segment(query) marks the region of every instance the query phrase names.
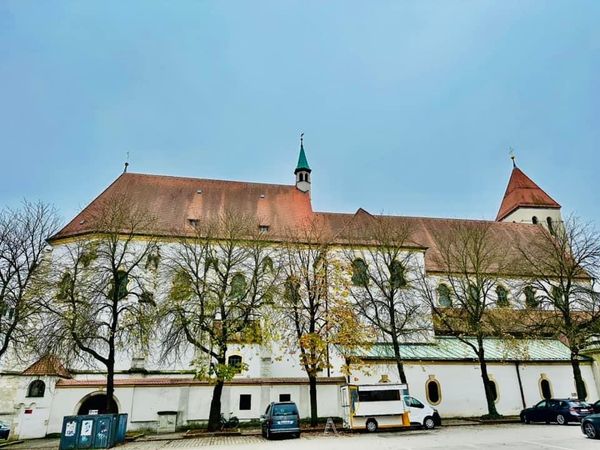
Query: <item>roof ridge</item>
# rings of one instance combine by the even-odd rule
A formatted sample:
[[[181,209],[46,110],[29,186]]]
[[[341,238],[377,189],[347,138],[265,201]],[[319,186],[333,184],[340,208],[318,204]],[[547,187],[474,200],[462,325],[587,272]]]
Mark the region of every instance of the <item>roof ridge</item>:
[[[261,185],[282,187],[293,188],[295,189],[295,185],[291,184],[281,184],[275,183],[257,182],[245,181],[210,178],[203,178],[184,176],[179,176],[158,174],[135,172],[128,172],[121,175],[131,176],[132,175],[136,176],[153,177],[187,180],[203,181],[225,183],[249,184],[256,185]]]

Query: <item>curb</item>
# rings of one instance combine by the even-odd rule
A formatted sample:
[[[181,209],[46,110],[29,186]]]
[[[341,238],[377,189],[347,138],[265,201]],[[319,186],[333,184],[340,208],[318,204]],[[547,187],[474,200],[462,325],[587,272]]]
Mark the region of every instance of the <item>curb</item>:
[[[0,448],[7,447],[11,446],[12,445],[20,444],[26,442],[23,440],[15,440],[13,441],[9,441],[2,443],[0,443]]]

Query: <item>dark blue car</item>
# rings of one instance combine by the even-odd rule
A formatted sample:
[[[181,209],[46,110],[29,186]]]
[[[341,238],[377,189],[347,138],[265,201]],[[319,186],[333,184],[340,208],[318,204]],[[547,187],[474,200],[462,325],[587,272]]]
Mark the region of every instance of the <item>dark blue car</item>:
[[[550,399],[541,401],[533,407],[524,409],[520,415],[522,423],[539,422],[543,422],[547,423],[554,422],[564,426],[570,422],[580,422],[585,417],[593,413],[592,405],[578,400],[568,399]]]
[[[261,416],[262,426],[262,436],[269,440],[275,436],[281,436],[285,435],[297,438],[300,437],[300,423],[298,410],[295,402],[272,402],[267,408],[264,415]]]
[[[10,432],[10,428],[8,424],[4,422],[0,421],[0,439],[8,439],[9,434]]]

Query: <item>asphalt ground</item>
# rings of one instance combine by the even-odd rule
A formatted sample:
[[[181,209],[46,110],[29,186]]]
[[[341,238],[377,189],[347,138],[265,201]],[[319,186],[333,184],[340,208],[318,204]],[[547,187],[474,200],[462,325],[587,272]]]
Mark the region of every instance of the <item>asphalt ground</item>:
[[[304,433],[300,439],[282,439],[267,441],[259,436],[227,436],[169,440],[132,442],[117,448],[125,450],[200,449],[213,448],[217,449],[266,450],[312,450],[443,450],[482,449],[488,450],[505,449],[525,450],[534,449],[563,450],[584,450],[591,449],[600,450],[600,440],[589,440],[582,434],[579,425],[573,424],[566,426],[539,424],[504,424],[502,425],[483,425],[442,428],[430,431],[420,430],[381,432],[373,434],[358,434],[324,435],[320,433]],[[12,450],[57,450],[58,440],[42,439],[6,447]]]

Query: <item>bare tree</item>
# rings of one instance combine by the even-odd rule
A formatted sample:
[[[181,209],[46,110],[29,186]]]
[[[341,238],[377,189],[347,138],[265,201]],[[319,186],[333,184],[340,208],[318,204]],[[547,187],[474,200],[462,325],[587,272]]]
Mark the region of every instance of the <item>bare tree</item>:
[[[495,308],[500,277],[509,272],[514,256],[494,235],[491,222],[463,222],[455,221],[433,234],[434,244],[432,259],[436,269],[427,274],[423,271],[420,277],[420,288],[424,298],[433,311],[434,320],[442,331],[457,338],[472,350],[479,364],[481,373],[489,417],[495,417],[499,415],[496,409],[488,371],[483,338],[490,335],[505,336],[512,323],[513,317],[505,308]]]
[[[258,314],[263,305],[272,303],[277,275],[278,263],[254,220],[230,212],[223,214],[215,220],[197,225],[193,236],[181,240],[173,249],[168,259],[172,277],[171,289],[161,310],[166,329],[163,338],[163,357],[176,353],[190,344],[209,361],[208,367],[199,367],[199,375],[211,378],[215,383],[211,402],[208,427],[210,431],[216,430],[220,423],[222,390],[225,382],[239,372],[240,367],[228,366],[226,358],[228,345],[233,342],[249,341],[254,342],[259,339]],[[254,334],[245,338],[241,335]]]
[[[317,379],[320,372],[330,368],[330,352],[334,345],[340,353],[350,356],[356,348],[364,344],[364,333],[352,309],[348,308],[342,277],[343,265],[335,256],[333,250],[333,236],[324,228],[322,223],[316,218],[289,232],[283,246],[283,261],[284,291],[278,304],[278,311],[284,332],[283,340],[290,348],[299,349],[301,365],[306,373],[309,381],[310,413],[311,425],[316,425],[318,420]]]
[[[594,284],[598,278],[600,266],[600,234],[591,225],[584,223],[575,217],[570,217],[563,223],[557,225],[551,230],[541,227],[535,238],[520,247],[523,265],[522,272],[529,276],[528,284],[529,296],[533,298],[529,306],[529,326],[532,331],[547,335],[549,333],[563,341],[570,349],[572,370],[578,398],[584,400],[587,395],[581,372],[579,359],[581,351],[589,342],[593,335],[599,331],[600,315],[600,296],[594,289]]]
[[[351,267],[352,275],[349,289],[357,315],[367,322],[376,332],[379,338],[392,344],[396,365],[401,382],[407,384],[400,347],[401,342],[406,338],[413,339],[431,328],[426,309],[419,296],[417,269],[417,258],[412,240],[413,229],[408,222],[385,216],[371,216],[367,223],[361,223],[361,227],[352,227],[353,242],[361,242],[361,246],[344,250],[344,254],[347,264]]]
[[[85,219],[93,233],[55,247],[53,266],[55,285],[54,293],[45,304],[47,315],[44,331],[45,346],[48,350],[87,364],[91,358],[106,368],[106,412],[114,412],[114,377],[117,352],[125,353],[137,345],[146,346],[152,332],[154,295],[151,289],[153,272],[151,268],[158,263],[159,249],[153,234],[154,221],[148,213],[125,198],[111,198],[106,201]]]
[[[0,211],[0,360],[10,347],[22,349],[35,337],[30,328],[32,317],[40,311],[37,299],[38,290],[42,288],[43,278],[42,262],[44,257],[44,251],[48,246],[45,240],[57,230],[58,219],[55,210],[47,204],[24,202],[20,209]]]

